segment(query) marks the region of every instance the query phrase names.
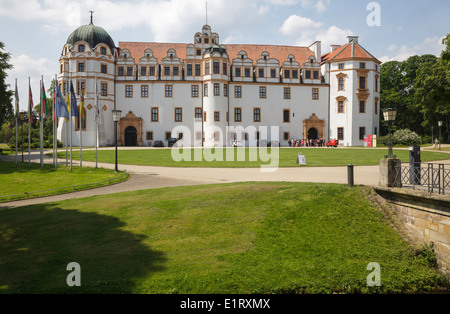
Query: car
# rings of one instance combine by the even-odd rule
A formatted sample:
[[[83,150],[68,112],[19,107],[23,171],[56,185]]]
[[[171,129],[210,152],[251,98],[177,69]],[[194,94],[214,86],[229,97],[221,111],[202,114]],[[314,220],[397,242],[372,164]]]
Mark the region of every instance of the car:
[[[173,147],[178,141],[178,139],[174,138],[169,138],[168,141],[168,147]]]
[[[331,139],[333,140],[331,140],[327,143],[327,147],[338,147],[339,144],[339,140]]]
[[[157,140],[153,142],[153,147],[165,147],[164,144],[164,142],[160,140]]]

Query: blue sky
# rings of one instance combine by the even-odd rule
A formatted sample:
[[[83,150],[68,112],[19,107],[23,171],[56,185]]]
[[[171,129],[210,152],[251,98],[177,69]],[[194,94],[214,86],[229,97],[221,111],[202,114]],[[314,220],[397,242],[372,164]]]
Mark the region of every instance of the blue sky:
[[[449,12],[450,4],[448,0],[419,1],[391,0],[374,1],[358,0],[208,0],[208,24],[219,34],[221,43],[279,44],[308,46],[317,40],[322,41],[322,53],[328,52],[330,44],[344,44],[348,35],[358,35],[360,44],[383,62],[394,60],[402,61],[413,55],[432,54],[439,55],[442,49],[441,38],[450,32]],[[38,104],[39,76],[43,75],[46,88],[59,70],[58,61],[64,44],[72,31],[81,25],[89,24],[89,11],[94,11],[94,23],[108,31],[117,45],[119,41],[160,42],[192,42],[194,34],[206,23],[206,0],[133,0],[127,1],[105,0],[0,0],[0,40],[5,43],[7,51],[12,54],[12,63],[15,68],[9,72],[8,82],[14,89],[14,79],[18,79],[21,108],[25,109],[27,101],[28,77],[31,77],[34,100]],[[367,21],[368,16],[379,12],[380,26],[370,26]],[[377,4],[379,9],[374,11],[372,3]]]

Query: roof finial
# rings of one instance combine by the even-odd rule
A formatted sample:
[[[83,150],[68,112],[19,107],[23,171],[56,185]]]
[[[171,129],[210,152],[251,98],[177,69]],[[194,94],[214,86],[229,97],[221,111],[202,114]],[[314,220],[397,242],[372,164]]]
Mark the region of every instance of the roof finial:
[[[208,25],[208,5],[206,0],[206,25]]]
[[[91,16],[90,15],[91,22],[90,20],[90,24],[93,24],[93,15],[94,11],[89,11]]]

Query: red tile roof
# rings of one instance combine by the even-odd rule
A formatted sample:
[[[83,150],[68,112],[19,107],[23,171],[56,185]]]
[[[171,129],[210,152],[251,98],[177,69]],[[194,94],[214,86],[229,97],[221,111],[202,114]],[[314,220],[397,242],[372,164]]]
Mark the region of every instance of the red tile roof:
[[[315,54],[307,47],[288,46],[268,45],[234,44],[227,44],[226,46],[230,60],[237,58],[240,51],[245,51],[250,59],[252,59],[254,63],[261,58],[261,53],[265,51],[269,52],[269,57],[279,60],[281,65],[287,59],[288,55],[292,54],[301,66],[310,56]],[[137,61],[144,56],[144,51],[148,48],[152,50],[153,56],[160,60],[167,56],[167,51],[172,48],[176,51],[177,57],[181,59],[186,59],[186,51],[188,44],[180,43],[156,43],[152,42],[148,43],[140,42],[119,42],[119,48],[123,50],[126,49],[130,51],[131,57]]]
[[[339,60],[355,58],[358,59],[372,59],[376,62],[382,63],[376,59],[373,55],[368,52],[356,42],[352,41],[353,42],[341,46],[337,48],[333,51],[322,56],[322,62],[331,61],[331,60],[335,61]]]

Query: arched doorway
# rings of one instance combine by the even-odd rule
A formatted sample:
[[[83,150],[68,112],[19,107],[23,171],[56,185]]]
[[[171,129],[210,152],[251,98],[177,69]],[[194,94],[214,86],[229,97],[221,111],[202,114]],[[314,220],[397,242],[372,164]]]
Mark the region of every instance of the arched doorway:
[[[317,130],[318,129],[312,128],[310,128],[308,132],[308,140],[312,139],[313,140],[319,139],[319,134]]]
[[[125,146],[137,146],[137,131],[135,127],[131,126],[125,129]]]

